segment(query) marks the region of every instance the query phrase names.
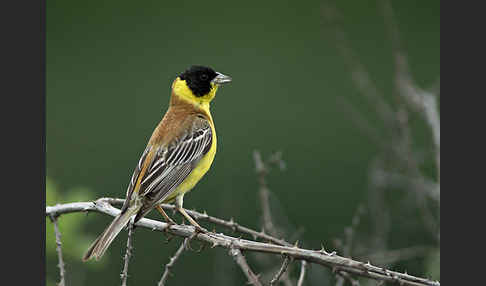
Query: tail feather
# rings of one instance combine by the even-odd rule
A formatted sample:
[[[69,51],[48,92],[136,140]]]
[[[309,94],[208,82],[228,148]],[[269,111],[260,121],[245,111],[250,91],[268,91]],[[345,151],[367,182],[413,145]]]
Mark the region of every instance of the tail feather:
[[[117,216],[112,222],[95,241],[94,241],[85,254],[82,259],[84,262],[94,257],[98,261],[103,255],[112,242],[129,221],[132,216],[136,213],[128,208],[125,212]]]

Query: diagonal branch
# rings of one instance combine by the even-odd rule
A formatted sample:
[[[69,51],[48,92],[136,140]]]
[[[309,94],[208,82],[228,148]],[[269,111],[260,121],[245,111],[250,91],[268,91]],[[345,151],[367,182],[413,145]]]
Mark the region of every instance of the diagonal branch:
[[[276,274],[270,282],[270,285],[272,286],[276,283],[277,283],[280,278],[286,272],[289,265],[292,260],[293,259],[288,256],[286,256],[279,271]]]
[[[179,225],[169,225],[163,222],[145,218],[143,218],[134,225],[150,229],[155,231],[168,232],[176,236],[185,237],[190,237],[194,235],[194,239],[211,244],[214,248],[216,246],[228,249],[234,248],[240,250],[279,255],[286,255],[291,257],[295,260],[304,260],[308,263],[312,263],[356,275],[382,281],[403,285],[421,286],[425,285],[434,286],[440,285],[440,282],[418,277],[404,273],[393,271],[380,267],[336,255],[332,255],[324,251],[305,249],[297,247],[278,245],[253,241],[210,232],[206,233],[198,233],[193,226]],[[46,216],[57,216],[68,213],[93,211],[115,216],[121,211],[108,204],[115,199],[103,198],[93,202],[82,202],[62,204],[46,207]]]
[[[241,250],[235,247],[231,247],[229,252],[236,262],[239,265],[243,272],[246,276],[251,284],[257,286],[262,286],[261,282],[259,281],[258,276],[254,274],[254,273],[250,268],[245,258],[241,252]]]
[[[181,245],[174,255],[170,260],[169,263],[166,264],[164,273],[163,274],[160,281],[159,280],[158,286],[162,286],[165,285],[166,281],[167,280],[170,273],[170,270],[173,266],[182,253],[184,249],[187,249],[188,244],[191,239],[196,235],[194,234],[189,237],[186,237]]]
[[[56,249],[58,256],[58,262],[59,260],[58,266],[60,270],[60,282],[56,285],[60,286],[64,286],[65,284],[65,266],[62,255],[61,242],[61,233],[60,233],[57,221],[57,215],[52,214],[48,216],[54,225],[55,234],[56,238]]]
[[[348,273],[342,271],[338,271],[336,272],[338,276],[342,277],[343,280],[339,280],[342,281],[347,280],[353,286],[360,286],[360,285],[359,281],[352,278]],[[339,282],[339,284],[342,284],[344,282]],[[336,285],[338,285],[337,283]]]

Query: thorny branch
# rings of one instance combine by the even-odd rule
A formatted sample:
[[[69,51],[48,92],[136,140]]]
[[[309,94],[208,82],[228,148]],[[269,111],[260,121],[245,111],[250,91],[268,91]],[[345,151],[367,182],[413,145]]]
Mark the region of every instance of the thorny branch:
[[[169,263],[166,264],[165,269],[160,281],[159,280],[158,286],[164,286],[166,282],[170,273],[170,270],[174,265],[177,260],[185,249],[187,249],[189,241],[196,235],[194,234],[189,237],[185,238],[176,252],[172,258],[171,256]]]
[[[266,182],[265,177],[268,172],[268,166],[263,161],[259,152],[255,150],[253,153],[255,164],[255,168],[257,173],[259,177],[258,178],[260,186],[259,190],[261,205],[262,203],[263,221],[263,227],[273,236],[278,236],[280,235],[279,231],[273,222],[270,209],[269,196],[269,190]]]
[[[274,277],[272,279],[270,282],[270,284],[271,286],[275,285],[285,272],[286,272],[289,265],[292,259],[291,257],[286,256],[283,262],[281,267]]]
[[[56,238],[56,249],[58,256],[58,265],[60,272],[60,282],[56,285],[60,286],[64,286],[65,284],[65,267],[62,255],[61,240],[61,233],[60,233],[58,225],[57,220],[58,215],[52,214],[50,214],[49,217],[53,224]]]
[[[124,258],[124,267],[121,276],[122,282],[122,286],[126,286],[127,285],[128,271],[128,266],[130,258],[132,254],[132,240],[133,224],[131,221],[128,225],[128,236],[127,241],[126,252]]]
[[[154,231],[164,232],[166,231],[174,235],[186,238],[194,235],[194,239],[210,244],[213,247],[220,247],[228,249],[234,248],[243,251],[247,251],[289,256],[296,260],[304,260],[308,263],[318,264],[332,269],[334,268],[347,273],[369,278],[380,281],[395,283],[399,285],[411,285],[415,286],[424,285],[439,286],[440,282],[414,276],[409,274],[401,273],[351,259],[328,253],[323,250],[314,250],[291,246],[285,246],[248,240],[211,232],[205,233],[198,233],[193,226],[181,225],[169,225],[163,222],[145,218],[143,218],[134,225]],[[97,212],[107,214],[114,217],[119,214],[120,210],[112,206],[110,202],[121,201],[118,199],[102,198],[92,202],[82,202],[62,204],[46,207],[46,216],[57,216],[70,213],[81,212]]]
[[[254,274],[254,273],[249,266],[245,258],[241,252],[241,250],[235,247],[230,247],[229,253],[240,267],[245,275],[248,279],[250,284],[257,286],[262,286],[261,282],[259,281],[258,276]]]
[[[343,256],[347,257],[351,257],[353,245],[353,241],[355,237],[356,229],[360,223],[361,217],[365,211],[364,207],[361,204],[357,209],[352,219],[351,226],[345,228],[344,235],[345,235],[344,239],[344,243],[339,239],[335,241],[336,247],[342,250]],[[345,280],[349,281],[353,286],[360,284],[351,278],[348,274],[341,271],[337,271],[336,273],[338,277],[337,281],[336,286],[340,286],[344,285]]]

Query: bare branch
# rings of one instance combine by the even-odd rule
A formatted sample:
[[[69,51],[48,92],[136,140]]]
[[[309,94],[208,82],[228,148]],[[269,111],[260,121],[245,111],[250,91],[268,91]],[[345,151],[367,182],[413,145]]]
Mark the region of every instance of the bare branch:
[[[267,230],[272,236],[278,236],[280,235],[279,231],[273,222],[270,209],[269,198],[269,191],[268,187],[266,183],[265,177],[268,172],[268,168],[261,158],[259,151],[255,150],[253,154],[255,163],[255,168],[257,173],[259,177],[259,182],[260,186],[259,188],[260,200],[262,205],[263,219],[263,228]]]
[[[165,285],[166,281],[167,280],[170,273],[170,270],[173,266],[184,250],[187,249],[189,241],[197,234],[195,233],[189,237],[186,237],[176,252],[172,258],[171,256],[169,263],[166,264],[164,273],[163,274],[160,281],[159,280],[158,286],[162,286]]]
[[[241,225],[233,220],[233,218],[226,220],[209,215],[205,212],[201,213],[194,210],[187,210],[186,208],[186,212],[192,216],[196,220],[201,220],[205,221],[222,226],[233,231],[250,235],[256,240],[258,238],[279,245],[288,246],[292,246],[294,245],[282,239],[278,239],[264,232],[260,231],[260,232]],[[123,205],[124,199],[106,198],[101,198],[104,200],[113,205]],[[175,206],[170,204],[161,204],[162,207],[167,210],[175,210]]]
[[[283,231],[279,230],[273,222],[271,213],[270,204],[269,198],[270,194],[265,178],[269,171],[270,165],[274,164],[278,166],[281,170],[285,170],[285,162],[281,159],[282,154],[281,152],[277,152],[271,155],[269,159],[265,163],[262,159],[259,151],[255,150],[253,153],[255,164],[255,168],[258,176],[259,184],[259,192],[263,215],[263,229],[266,229],[273,236],[279,236],[283,235]],[[282,276],[282,281],[288,286],[292,285],[289,277],[285,271],[288,266],[289,260],[293,260],[287,256],[280,270],[270,283],[271,286],[278,281]]]
[[[303,284],[304,279],[306,271],[306,266],[307,262],[304,260],[302,260],[301,265],[301,270],[297,284],[297,286],[302,286]]]
[[[365,212],[364,206],[360,205],[357,209],[352,219],[351,226],[345,228],[344,233],[344,237],[345,243],[340,245],[342,248],[343,256],[351,258],[356,229],[360,223],[361,217]],[[340,286],[344,285],[344,281],[347,280],[351,282],[354,286],[353,281],[347,273],[341,273],[341,271],[336,271],[337,276],[338,274],[336,286]]]
[[[56,239],[56,249],[58,256],[58,266],[60,270],[60,282],[56,285],[60,286],[64,286],[65,284],[65,266],[62,255],[61,233],[60,233],[57,222],[57,217],[59,216],[52,214],[47,214],[45,215],[49,215],[49,217],[54,226],[54,228]]]
[[[265,243],[242,239],[225,235],[221,233],[198,233],[193,226],[181,225],[169,225],[163,222],[145,218],[143,218],[134,225],[156,231],[164,232],[166,231],[176,236],[185,237],[190,237],[194,234],[194,239],[208,243],[214,247],[218,246],[228,249],[234,248],[238,250],[242,250],[279,255],[286,255],[291,257],[295,260],[305,260],[310,263],[318,264],[330,268],[336,268],[347,273],[378,280],[395,283],[403,285],[414,285],[412,286],[424,285],[439,286],[440,282],[417,277],[411,275],[393,271],[365,263],[318,250],[313,250]],[[119,214],[120,210],[115,208],[108,203],[115,200],[103,198],[93,202],[83,202],[63,204],[46,207],[46,216],[68,214],[66,213],[93,211],[107,214],[114,217]]]
[[[292,261],[292,260],[293,259],[288,256],[286,256],[279,271],[276,274],[270,282],[270,284],[271,286],[278,282],[278,281],[280,278],[286,271],[289,265]]]
[[[240,267],[248,279],[250,283],[256,286],[262,286],[261,282],[259,281],[258,276],[254,274],[252,270],[250,268],[245,258],[239,249],[235,247],[231,247],[229,252],[236,262]]]
[[[346,280],[350,282],[352,286],[360,286],[360,285],[359,281],[352,278],[348,273],[341,271],[336,271],[336,274],[342,278],[342,279],[341,281],[340,279],[336,285],[340,284],[341,286],[343,282],[340,282]]]
[[[124,258],[124,267],[121,276],[122,282],[122,286],[126,286],[127,285],[128,271],[128,266],[129,262],[132,252],[132,238],[133,224],[131,220],[128,226],[128,236],[127,241],[126,252]]]

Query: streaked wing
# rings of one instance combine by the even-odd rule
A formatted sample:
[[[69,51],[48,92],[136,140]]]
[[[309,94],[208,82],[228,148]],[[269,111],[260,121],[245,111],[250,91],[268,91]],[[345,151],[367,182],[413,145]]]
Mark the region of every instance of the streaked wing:
[[[142,155],[132,175],[126,194],[126,198],[121,210],[122,213],[127,209],[131,200],[131,197],[133,193],[135,185],[137,181],[146,159],[149,153],[152,148],[152,146],[147,146]]]
[[[205,119],[197,117],[186,131],[171,143],[153,150],[154,154],[151,158],[149,166],[142,176],[139,192],[139,197],[144,196],[144,205],[138,217],[143,216],[145,212],[150,210],[155,204],[159,203],[169,196],[184,180],[196,166],[199,161],[210,149],[212,142],[212,132],[209,122]],[[127,196],[131,194],[128,189]],[[135,182],[139,179],[130,180]],[[133,174],[136,177],[140,176]]]

